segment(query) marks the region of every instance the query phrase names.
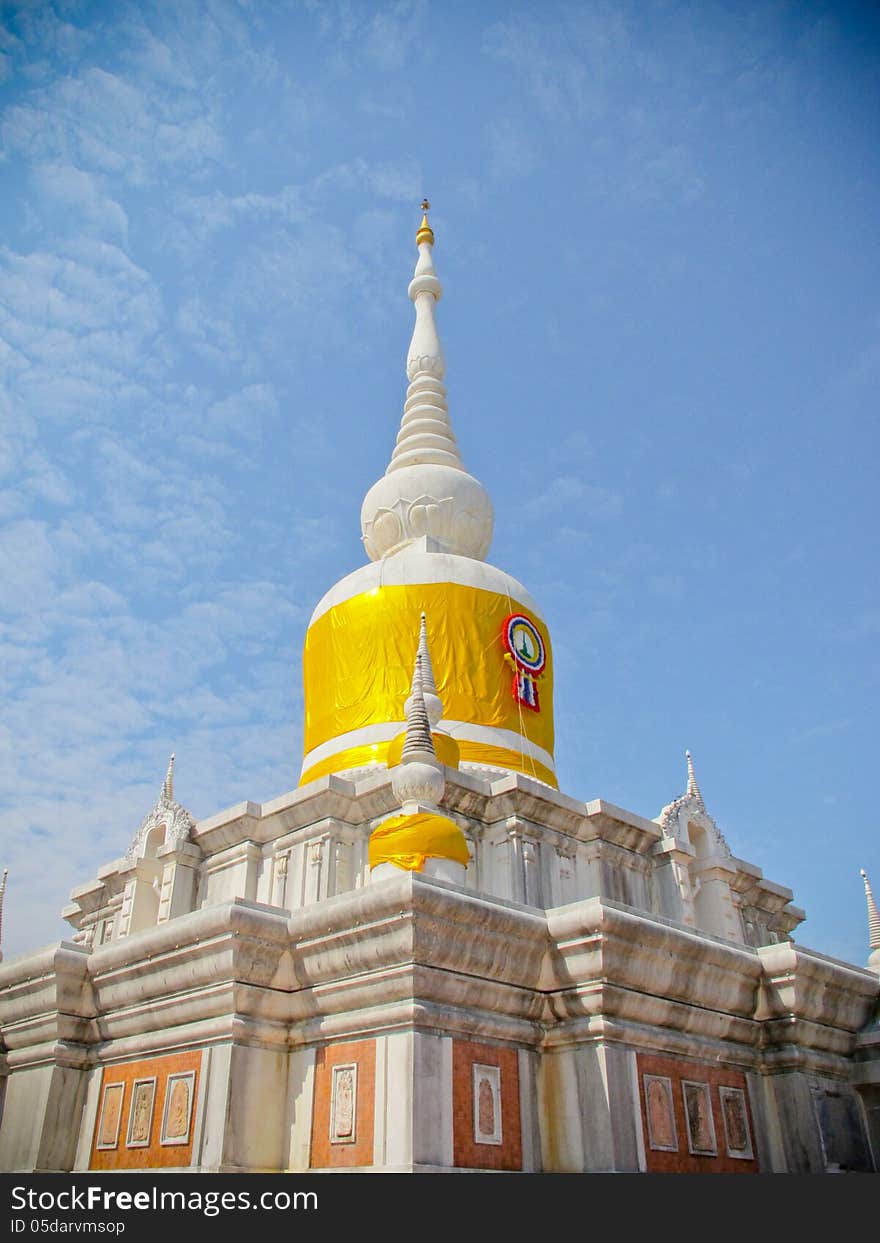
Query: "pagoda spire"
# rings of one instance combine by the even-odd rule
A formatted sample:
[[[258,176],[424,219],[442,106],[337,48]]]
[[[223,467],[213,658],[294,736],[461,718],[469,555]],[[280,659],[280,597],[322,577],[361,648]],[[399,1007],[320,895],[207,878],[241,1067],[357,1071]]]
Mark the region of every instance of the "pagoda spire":
[[[444,382],[445,361],[435,318],[436,305],[443,293],[433,262],[434,231],[428,221],[428,199],[422,202],[422,221],[416,235],[418,258],[407,292],[415,307],[415,323],[407,357],[406,369],[409,382],[397,439],[385,474],[369,489],[361,509],[361,527],[366,553],[374,562],[419,544],[420,552],[448,553],[484,560],[491,544],[494,517],[491,502],[482,484],[466,471],[451,424]]]
[[[406,370],[409,381],[403,415],[397,441],[386,473],[412,465],[426,464],[445,465],[460,470],[464,468],[449,418],[446,391],[443,382],[446,366],[435,318],[435,308],[442,295],[442,286],[436,274],[433,259],[434,234],[428,222],[429,201],[421,202],[424,213],[416,238],[419,255],[407,293],[415,306],[415,323],[407,357]]]

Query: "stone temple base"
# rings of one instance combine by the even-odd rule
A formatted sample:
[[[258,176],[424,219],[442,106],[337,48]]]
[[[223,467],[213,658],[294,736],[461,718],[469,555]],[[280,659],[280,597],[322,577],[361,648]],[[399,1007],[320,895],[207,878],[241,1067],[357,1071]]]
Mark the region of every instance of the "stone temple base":
[[[707,935],[599,896],[544,910],[415,874],[399,873],[383,881],[328,898],[294,911],[241,899],[211,905],[96,949],[65,943],[0,966],[0,1025],[6,1086],[0,1130],[0,1168],[7,1170],[193,1169],[198,1170],[801,1172],[873,1169],[878,1140],[877,976],[785,942],[756,949]]]

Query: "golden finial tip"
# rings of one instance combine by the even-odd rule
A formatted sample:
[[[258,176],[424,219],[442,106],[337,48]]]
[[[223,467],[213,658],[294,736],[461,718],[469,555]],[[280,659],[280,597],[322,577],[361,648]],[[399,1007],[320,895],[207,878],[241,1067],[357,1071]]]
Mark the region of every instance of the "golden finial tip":
[[[430,201],[425,197],[420,205],[423,212],[423,218],[419,229],[416,236],[416,242],[418,246],[423,243],[434,244],[434,235],[427,218],[427,213],[430,209]]]

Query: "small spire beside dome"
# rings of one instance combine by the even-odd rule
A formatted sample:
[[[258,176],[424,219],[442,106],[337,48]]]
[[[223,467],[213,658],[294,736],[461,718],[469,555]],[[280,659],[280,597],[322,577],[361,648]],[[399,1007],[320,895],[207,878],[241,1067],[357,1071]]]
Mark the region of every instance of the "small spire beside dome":
[[[421,650],[416,655],[411,692],[405,704],[406,734],[401,756],[401,764],[405,764],[414,759],[430,758],[435,761],[436,755],[431,735],[430,724],[423,691]]]
[[[441,812],[440,805],[446,786],[443,763],[437,758],[423,688],[424,663],[427,650],[425,616],[423,612],[418,647],[415,655],[411,692],[405,704],[406,729],[399,761],[391,770],[391,789],[402,811],[389,817],[375,827],[370,837],[368,851],[372,880],[381,880],[396,870],[423,872],[427,869],[435,876],[458,883],[464,882],[469,854],[463,833],[456,823]]]
[[[443,705],[438,695],[430,652],[427,637],[427,621],[425,612],[422,611],[420,621],[419,641],[417,651],[416,667],[414,671],[414,681],[417,672],[420,678],[422,693],[429,721],[432,727],[438,724],[443,714]]]

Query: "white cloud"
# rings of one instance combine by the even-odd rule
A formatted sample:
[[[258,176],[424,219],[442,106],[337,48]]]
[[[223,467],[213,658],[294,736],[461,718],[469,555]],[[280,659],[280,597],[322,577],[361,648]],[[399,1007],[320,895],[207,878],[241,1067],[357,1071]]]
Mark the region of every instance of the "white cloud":
[[[347,71],[348,60],[363,56],[385,73],[403,68],[418,42],[423,39],[429,10],[426,0],[394,0],[381,6],[367,6],[346,0],[306,0],[305,9],[317,18],[319,31],[328,44],[332,44],[338,71]]]
[[[163,342],[161,334],[164,316],[159,295],[149,275],[135,264],[116,246],[86,238],[70,239],[55,253],[40,250],[26,255],[0,248],[0,365],[5,375],[7,417],[34,426],[34,420],[83,428],[114,422],[125,408],[144,406],[162,371]]]
[[[484,140],[488,154],[492,175],[501,178],[517,178],[529,176],[537,167],[539,163],[538,149],[528,135],[526,127],[507,117],[502,117],[486,124],[484,128]]]
[[[563,475],[555,478],[546,486],[527,500],[521,508],[526,515],[566,515],[605,520],[619,517],[623,510],[623,497],[619,492],[598,485],[588,484],[577,476]]]
[[[182,165],[191,174],[222,156],[225,147],[209,105],[194,97],[168,99],[112,72],[93,66],[74,76],[57,79],[34,93],[29,102],[8,107],[0,124],[0,136],[6,149],[34,162],[57,162],[118,178],[137,187],[153,180],[169,165]]]
[[[128,235],[128,217],[119,203],[101,191],[95,177],[69,164],[41,163],[31,169],[31,181],[34,189],[40,197],[40,206],[48,209],[48,215],[55,220],[60,206],[63,213],[62,218],[66,227],[75,226],[84,227],[99,234],[108,235],[115,240],[125,243]]]
[[[267,384],[252,384],[209,406],[207,416],[209,426],[222,439],[229,435],[249,440],[261,440],[265,424],[277,421],[279,411],[278,402],[272,387]]]

